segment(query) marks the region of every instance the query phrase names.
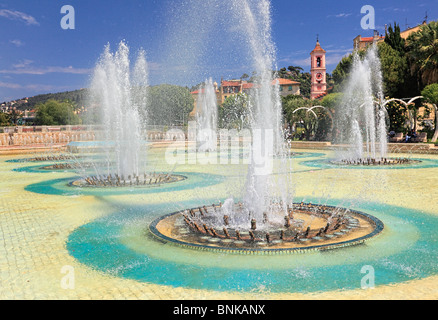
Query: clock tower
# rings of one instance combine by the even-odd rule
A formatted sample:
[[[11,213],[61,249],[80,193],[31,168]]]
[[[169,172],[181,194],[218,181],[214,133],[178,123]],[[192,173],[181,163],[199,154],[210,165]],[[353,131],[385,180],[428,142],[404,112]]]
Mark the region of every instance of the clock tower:
[[[321,48],[318,38],[315,49],[311,53],[311,100],[315,100],[320,96],[326,93],[327,87],[326,64],[326,51]]]

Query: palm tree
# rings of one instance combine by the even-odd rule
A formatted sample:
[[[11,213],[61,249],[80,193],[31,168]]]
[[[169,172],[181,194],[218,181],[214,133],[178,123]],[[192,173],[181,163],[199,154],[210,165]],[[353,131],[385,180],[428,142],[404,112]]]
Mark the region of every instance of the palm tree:
[[[435,111],[435,131],[432,140],[432,142],[436,142],[438,139],[438,83],[433,84],[429,85],[422,91],[422,96],[424,97],[425,101],[429,103],[434,107]]]
[[[409,56],[415,69],[419,74],[424,85],[427,85],[438,81],[438,21],[434,21],[422,26],[419,31],[410,35],[407,40]]]

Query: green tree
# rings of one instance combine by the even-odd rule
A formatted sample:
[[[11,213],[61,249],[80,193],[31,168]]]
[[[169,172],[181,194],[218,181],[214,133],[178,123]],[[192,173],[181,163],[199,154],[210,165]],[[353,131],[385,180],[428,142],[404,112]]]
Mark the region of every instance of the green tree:
[[[421,26],[419,31],[410,35],[407,40],[407,45],[408,55],[412,64],[412,72],[418,76],[423,84],[426,85],[438,82],[438,21],[433,21],[426,25]]]
[[[240,94],[230,96],[225,100],[223,104],[219,109],[219,124],[221,128],[227,129],[231,130],[232,129],[242,130],[243,129],[249,128],[249,120],[250,116],[249,105],[249,97],[244,93],[238,93]]]
[[[379,59],[380,57],[382,71],[385,95],[392,97],[402,97],[405,93],[405,81],[407,81],[409,72],[407,58],[401,53],[385,42],[378,44]]]
[[[327,95],[322,99],[321,104],[321,105],[329,109],[333,112],[335,111],[337,106],[340,105],[343,97],[343,93],[332,93]]]
[[[409,118],[407,114],[408,110],[405,105],[406,104],[403,104],[398,101],[391,101],[386,105],[387,113],[388,111],[389,123],[389,131],[393,131],[397,133],[400,132],[405,132],[406,130],[405,126]]]
[[[403,52],[395,49],[389,44],[384,42],[378,44],[378,52],[381,64],[384,90],[386,96],[395,97],[399,97],[414,96],[419,94],[418,89],[417,80],[415,76],[411,75],[409,59],[407,57]],[[343,58],[334,70],[332,75],[334,84],[334,92],[341,92],[344,88],[345,84],[348,80],[354,59],[354,53]],[[363,58],[367,51],[365,50],[356,51],[360,58]]]
[[[300,74],[303,73],[304,69],[302,67],[296,66],[290,66],[287,68],[291,73],[292,77],[297,78],[299,78]]]
[[[388,32],[386,33],[385,40],[384,42],[388,45],[393,49],[397,51],[403,56],[406,52],[406,40],[401,37],[401,31],[400,26],[395,23],[393,28],[391,25],[388,28]]]
[[[54,100],[49,100],[45,103],[37,106],[36,119],[36,124],[41,125],[74,125],[82,123],[80,119],[75,113],[75,106],[72,102],[66,101],[62,102]]]
[[[304,73],[300,73],[298,77],[296,78],[291,79],[298,82],[300,82],[301,86],[300,87],[300,92],[302,96],[308,99],[310,99],[311,87],[311,74],[308,72]]]
[[[162,125],[166,126],[177,125],[183,125],[187,124],[190,112],[193,111],[194,105],[194,100],[188,88],[174,85],[163,84],[149,88],[148,95],[148,104],[145,110],[140,110],[140,113],[146,118],[148,125]]]
[[[320,109],[315,109],[309,112],[309,109],[313,107],[315,102],[304,98],[300,96],[290,95],[282,98],[283,112],[286,120],[292,127],[294,124],[302,127],[304,131],[305,138],[309,141],[316,138],[318,127],[321,123],[321,120],[325,118],[325,113]]]
[[[343,57],[337,66],[332,73],[332,77],[334,82],[334,91],[337,92],[341,92],[343,89],[344,85],[350,74],[353,62],[354,55],[350,54],[349,56]],[[366,51],[358,51],[360,52],[364,53]]]
[[[438,83],[433,84],[429,85],[422,91],[422,96],[423,96],[426,102],[431,103],[435,110],[435,132],[432,139],[432,142],[436,142],[438,139]]]
[[[289,75],[286,68],[281,68],[278,72],[278,77],[283,78],[289,78]]]
[[[9,115],[5,113],[1,112],[0,113],[0,126],[10,126],[11,124]]]

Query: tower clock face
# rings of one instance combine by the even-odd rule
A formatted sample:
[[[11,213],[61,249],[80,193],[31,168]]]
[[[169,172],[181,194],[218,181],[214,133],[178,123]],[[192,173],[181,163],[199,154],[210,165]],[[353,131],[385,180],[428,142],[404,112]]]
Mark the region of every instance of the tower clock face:
[[[320,81],[324,78],[323,77],[322,73],[317,73],[316,75],[316,79],[319,81]]]

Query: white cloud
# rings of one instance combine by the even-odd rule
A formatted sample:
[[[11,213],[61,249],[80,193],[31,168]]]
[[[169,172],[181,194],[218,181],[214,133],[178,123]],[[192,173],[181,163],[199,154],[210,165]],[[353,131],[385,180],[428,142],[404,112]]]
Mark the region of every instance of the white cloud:
[[[63,90],[70,89],[70,87],[66,86],[47,85],[45,84],[29,84],[23,85],[15,83],[11,83],[3,82],[0,81],[0,88],[3,88],[17,90],[23,89],[30,90],[37,92],[42,91],[46,91]]]
[[[21,47],[25,45],[26,44],[22,41],[17,39],[13,40],[12,40],[9,42],[17,47]]]
[[[25,74],[32,75],[43,75],[53,73],[76,74],[89,74],[93,71],[91,69],[81,68],[74,68],[73,66],[63,67],[57,66],[39,67],[29,66],[33,61],[27,60],[13,66],[13,69],[7,70],[0,70],[0,74],[12,74],[21,75]]]
[[[33,61],[31,60],[26,59],[21,61],[17,64],[13,65],[13,68],[23,68],[28,66],[29,65],[33,63]]]
[[[352,15],[351,13],[341,13],[337,15],[334,17],[339,18],[348,17]]]
[[[1,9],[3,10],[0,10],[0,17],[2,17],[6,18],[10,20],[15,20],[23,22],[28,25],[39,25],[38,21],[33,17],[27,14],[22,12],[9,10],[5,9]]]
[[[332,15],[328,15],[327,18],[344,18],[348,17],[352,15],[352,13],[338,13],[340,14]]]
[[[21,89],[22,87],[21,85],[13,83],[0,82],[0,86],[1,88],[14,89]]]

